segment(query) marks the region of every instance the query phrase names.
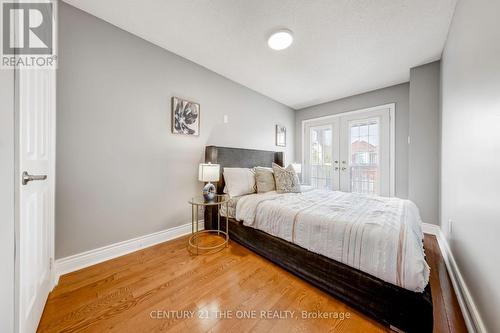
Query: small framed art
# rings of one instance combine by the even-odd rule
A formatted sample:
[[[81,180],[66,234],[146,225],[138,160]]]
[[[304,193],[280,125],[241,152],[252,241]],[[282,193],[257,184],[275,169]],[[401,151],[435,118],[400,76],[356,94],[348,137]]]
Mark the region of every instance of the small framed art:
[[[286,127],[281,125],[276,125],[276,146],[280,146],[285,147],[286,145]]]
[[[191,135],[198,136],[200,131],[200,106],[199,104],[176,97],[172,97],[172,133],[177,134]]]

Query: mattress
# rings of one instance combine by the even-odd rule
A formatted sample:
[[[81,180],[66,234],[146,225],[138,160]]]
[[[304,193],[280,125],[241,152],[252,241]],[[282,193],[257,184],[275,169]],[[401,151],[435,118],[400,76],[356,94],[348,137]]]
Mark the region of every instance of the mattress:
[[[237,202],[238,202],[240,198],[247,196],[248,195],[244,195],[240,196],[230,197],[229,202],[228,200],[227,209],[225,204],[221,205],[220,214],[225,217],[236,219],[236,210]],[[301,185],[301,191],[304,192],[310,191],[314,189],[312,186],[305,185]],[[266,192],[269,194],[275,194],[278,192],[274,191],[270,191],[272,192]],[[262,195],[266,193],[262,193],[258,195]]]
[[[275,192],[245,195],[236,199],[236,219],[242,221],[244,225],[258,229],[314,252],[343,263],[398,286],[416,292],[422,292],[427,284],[429,277],[429,267],[426,262],[423,247],[423,235],[421,227],[421,221],[417,207],[411,201],[395,198],[378,197],[335,191],[312,190],[302,193],[279,194]]]

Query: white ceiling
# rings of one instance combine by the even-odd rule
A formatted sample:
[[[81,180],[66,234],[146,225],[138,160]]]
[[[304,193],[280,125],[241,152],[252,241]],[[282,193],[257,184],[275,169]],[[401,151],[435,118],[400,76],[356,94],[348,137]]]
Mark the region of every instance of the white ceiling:
[[[440,59],[451,20],[456,0],[210,0],[64,0],[69,3],[138,36],[291,107],[296,109],[408,81],[410,68],[421,64]],[[267,47],[267,38],[274,30],[285,27],[293,31],[295,39],[291,47],[283,51],[274,51]]]

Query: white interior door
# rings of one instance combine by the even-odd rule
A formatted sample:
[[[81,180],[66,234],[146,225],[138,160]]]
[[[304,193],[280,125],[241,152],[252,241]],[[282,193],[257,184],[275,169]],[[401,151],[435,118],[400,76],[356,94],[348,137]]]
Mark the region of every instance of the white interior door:
[[[337,190],[361,193],[371,195],[394,196],[394,115],[395,109],[394,104],[381,106],[309,120],[303,122],[303,163],[305,167],[303,171],[304,182],[318,189]]]
[[[35,332],[37,328],[48,294],[52,287],[52,269],[54,233],[54,183],[55,169],[54,165],[55,147],[55,70],[43,69],[17,69],[16,74],[16,94],[19,130],[18,135],[18,171],[19,175],[18,190],[19,195],[18,210],[19,245],[18,278],[18,324],[20,332]]]

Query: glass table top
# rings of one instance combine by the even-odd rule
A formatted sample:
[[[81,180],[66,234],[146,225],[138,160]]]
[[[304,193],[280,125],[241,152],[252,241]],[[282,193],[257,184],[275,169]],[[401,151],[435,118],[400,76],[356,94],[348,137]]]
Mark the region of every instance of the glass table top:
[[[196,196],[190,199],[188,202],[193,205],[204,205],[202,206],[219,205],[225,203],[229,201],[229,197],[227,195],[223,194],[219,194],[215,196],[215,198],[211,201],[206,201],[203,196]]]

